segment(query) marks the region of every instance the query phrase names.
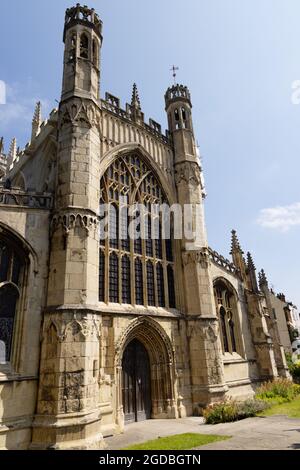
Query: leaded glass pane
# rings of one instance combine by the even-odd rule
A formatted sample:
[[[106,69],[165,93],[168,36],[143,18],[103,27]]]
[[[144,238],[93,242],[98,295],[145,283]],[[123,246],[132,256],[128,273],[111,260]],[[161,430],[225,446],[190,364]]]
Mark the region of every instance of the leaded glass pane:
[[[131,302],[131,291],[130,270],[130,260],[128,256],[124,255],[122,258],[122,302],[126,304],[130,304]]]
[[[163,268],[161,264],[159,262],[156,267],[157,281],[157,291],[158,301],[158,305],[162,307],[165,307],[165,298],[164,281],[164,277]]]
[[[147,293],[148,305],[150,306],[154,306],[155,304],[155,296],[154,277],[154,269],[153,265],[151,261],[148,261],[146,265],[147,275]]]
[[[138,305],[142,305],[144,304],[143,285],[143,272],[142,263],[141,261],[138,257],[135,261],[135,293],[136,299],[135,303]]]
[[[119,301],[119,291],[118,293],[119,287],[119,262],[118,257],[115,252],[110,254],[109,263],[109,298],[110,302],[118,303]]]

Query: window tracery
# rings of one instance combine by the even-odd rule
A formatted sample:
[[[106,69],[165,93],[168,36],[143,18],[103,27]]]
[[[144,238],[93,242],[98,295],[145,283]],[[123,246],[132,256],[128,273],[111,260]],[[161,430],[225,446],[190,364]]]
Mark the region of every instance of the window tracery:
[[[22,257],[15,247],[5,240],[0,240],[0,363],[6,363],[10,361],[11,357],[11,350],[14,328],[17,306],[22,288],[22,278],[24,263]]]
[[[223,353],[232,353],[236,352],[240,353],[239,349],[239,336],[237,312],[237,307],[234,293],[221,279],[215,283],[214,288],[216,307],[220,323],[220,330]]]
[[[143,160],[136,154],[129,154],[117,158],[110,166],[101,179],[100,186],[100,204],[105,204],[107,214],[101,218],[107,222],[105,228],[101,227],[100,239],[99,284],[99,300],[104,302],[131,303],[138,305],[159,306],[169,308],[176,308],[175,298],[172,239],[162,239],[162,231],[163,220],[154,208],[167,203],[167,199],[157,178]],[[131,232],[136,232],[143,236],[131,238]],[[106,285],[108,293],[104,292]],[[104,283],[107,276],[108,282]]]

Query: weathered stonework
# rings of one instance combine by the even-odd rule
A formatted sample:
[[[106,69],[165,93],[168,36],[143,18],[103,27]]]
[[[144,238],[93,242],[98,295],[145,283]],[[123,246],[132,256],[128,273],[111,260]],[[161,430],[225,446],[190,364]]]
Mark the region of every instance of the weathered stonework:
[[[146,124],[137,90],[134,84],[131,102],[122,109],[118,98],[108,93],[100,99],[100,53],[102,42],[102,22],[94,10],[79,5],[66,11],[64,35],[65,42],[63,88],[59,109],[52,111],[47,121],[42,121],[40,102],[35,109],[30,143],[18,153],[14,139],[8,159],[3,165],[4,152],[1,146],[0,177],[6,172],[6,184],[0,186],[0,242],[10,240],[12,246],[18,248],[25,262],[15,315],[10,359],[0,364],[0,449],[93,449],[105,447],[105,437],[125,430],[126,414],[125,354],[135,341],[149,361],[148,387],[143,396],[149,395],[150,413],[147,418],[180,418],[200,414],[206,405],[232,395],[239,400],[253,395],[256,385],[264,379],[288,375],[276,323],[270,316],[271,304],[264,289],[258,289],[252,259],[246,264],[235,233],[232,242],[233,263],[208,247],[203,202],[205,195],[203,176],[193,131],[191,98],[188,88],[176,84],[167,90],[165,98],[169,127],[164,136],[161,126],[152,119]],[[100,183],[110,181],[104,178],[118,160],[117,177],[105,191],[117,192],[132,169],[129,158],[137,159],[143,166],[135,166],[136,177],[131,176],[134,197],[150,172],[149,182],[169,204],[198,206],[199,213],[193,212],[191,226],[198,229],[194,240],[183,237],[173,242],[173,257],[168,256],[165,244],[161,249],[162,255],[144,252],[140,253],[101,243],[99,229]],[[124,256],[129,262],[129,276],[124,276],[121,268],[110,276],[108,258],[112,252],[122,268]],[[137,282],[134,273],[136,260],[141,260],[143,302],[136,300]],[[153,300],[149,301],[146,262],[153,259]],[[222,320],[223,297],[217,292],[220,285],[229,295],[226,322]],[[159,300],[158,279],[166,297]],[[104,280],[104,295],[100,299],[100,283]],[[124,281],[130,282],[130,289],[121,289]],[[131,295],[131,302],[123,302],[123,296],[127,299],[128,290]],[[111,293],[119,300],[110,301]],[[99,263],[100,253],[106,263]],[[131,361],[138,362],[138,352]],[[158,196],[152,192],[149,200]]]

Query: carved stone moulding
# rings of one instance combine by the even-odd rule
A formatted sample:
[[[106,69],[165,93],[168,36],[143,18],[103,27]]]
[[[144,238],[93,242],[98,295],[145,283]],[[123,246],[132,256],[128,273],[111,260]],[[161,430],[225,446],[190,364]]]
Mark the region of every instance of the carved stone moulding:
[[[182,258],[184,266],[186,266],[190,264],[200,264],[203,269],[208,268],[210,261],[209,253],[208,248],[203,248],[200,250],[194,250],[186,251],[182,252]]]
[[[197,186],[201,184],[201,170],[199,164],[195,162],[194,162],[187,161],[176,164],[175,169],[175,181],[176,185],[178,185],[182,183],[192,184],[193,186]]]
[[[219,324],[218,319],[213,317],[209,319],[205,318],[198,317],[195,319],[190,319],[188,323],[187,333],[189,338],[196,334],[202,339],[213,343],[217,341],[219,334]]]
[[[98,315],[92,314],[88,314],[85,312],[63,312],[61,313],[50,313],[45,315],[45,318],[42,331],[42,341],[46,338],[49,333],[54,331],[58,342],[64,342],[68,334],[70,333],[74,336],[79,333],[83,335],[84,338],[89,339],[99,339],[101,335],[101,321]]]
[[[100,122],[100,110],[94,103],[90,101],[86,101],[80,98],[73,98],[72,100],[62,103],[59,114],[59,120],[58,127],[60,128],[66,124],[70,124],[74,126],[80,126],[85,125],[89,128],[95,127],[99,128]]]
[[[77,212],[75,213],[63,213],[54,215],[51,221],[50,227],[52,236],[56,230],[60,227],[62,228],[66,235],[68,235],[70,231],[76,227],[83,227],[86,231],[87,235],[93,230],[97,230],[98,226],[98,220],[97,216],[89,214]]]

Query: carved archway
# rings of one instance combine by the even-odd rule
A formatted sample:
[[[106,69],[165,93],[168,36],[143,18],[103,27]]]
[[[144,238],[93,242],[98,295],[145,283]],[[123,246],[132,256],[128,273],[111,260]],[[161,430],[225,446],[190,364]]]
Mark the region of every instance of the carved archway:
[[[138,340],[146,349],[149,357],[150,365],[150,373],[152,409],[151,418],[173,418],[177,417],[174,383],[174,353],[170,339],[158,323],[152,319],[144,318],[139,318],[130,323],[117,342],[115,349],[115,359],[117,383],[117,410],[118,414],[117,419],[119,425],[123,428],[124,420],[122,397],[122,360],[124,352],[128,344],[134,340]]]

